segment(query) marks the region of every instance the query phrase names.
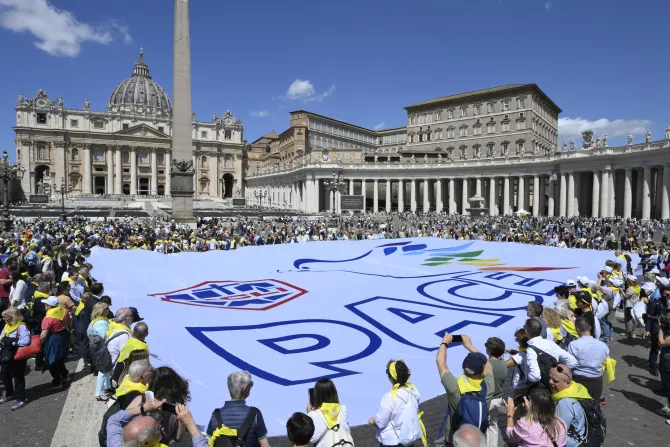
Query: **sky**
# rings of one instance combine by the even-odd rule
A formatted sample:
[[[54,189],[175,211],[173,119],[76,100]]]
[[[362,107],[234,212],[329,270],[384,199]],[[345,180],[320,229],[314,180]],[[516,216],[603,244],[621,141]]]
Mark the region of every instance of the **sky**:
[[[581,130],[592,129],[596,137],[608,134],[610,146],[625,144],[628,132],[634,133],[634,142],[642,142],[648,128],[654,140],[662,138],[670,120],[666,107],[670,100],[667,19],[670,14],[670,2],[662,0],[380,0],[191,0],[192,103],[198,119],[206,121],[229,110],[244,122],[245,137],[249,142],[273,130],[280,133],[289,126],[289,111],[303,109],[372,129],[407,125],[405,106],[433,98],[506,84],[535,83],[563,110],[559,122],[559,141],[581,143]],[[153,77],[172,97],[173,0],[0,0],[0,148],[14,156],[15,105],[20,92],[30,99],[41,88],[53,99],[62,95],[66,107],[81,108],[88,97],[94,110],[106,110],[109,96],[118,83],[130,76],[141,46]]]

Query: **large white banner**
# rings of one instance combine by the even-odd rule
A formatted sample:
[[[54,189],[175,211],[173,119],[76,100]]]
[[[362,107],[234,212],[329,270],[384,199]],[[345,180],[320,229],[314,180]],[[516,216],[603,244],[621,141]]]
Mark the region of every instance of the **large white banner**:
[[[342,403],[347,404],[351,425],[361,424],[374,415],[382,395],[390,388],[384,371],[388,359],[405,359],[412,372],[412,380],[425,400],[443,393],[434,358],[444,332],[469,334],[481,351],[488,336],[498,336],[514,348],[513,331],[525,322],[527,302],[533,300],[551,305],[554,301],[554,287],[580,275],[594,275],[614,253],[505,243],[419,238],[415,239],[308,243],[251,247],[238,250],[165,255],[144,251],[115,251],[96,248],[92,254],[93,276],[105,284],[105,292],[113,298],[113,309],[135,305],[150,327],[149,343],[153,366],[170,365],[190,381],[193,413],[198,423],[206,426],[212,411],[229,399],[225,378],[234,370],[250,370],[255,384],[248,404],[261,408],[271,435],[285,434],[285,422],[294,411],[305,411],[309,387],[322,376],[334,379]],[[466,351],[460,346],[449,350],[449,366],[457,373]]]

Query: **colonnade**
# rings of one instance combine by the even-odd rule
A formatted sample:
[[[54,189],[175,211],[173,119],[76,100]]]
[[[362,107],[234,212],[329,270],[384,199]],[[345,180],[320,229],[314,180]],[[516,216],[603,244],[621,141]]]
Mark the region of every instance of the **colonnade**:
[[[331,189],[329,176],[309,175],[305,178],[298,176],[283,183],[247,187],[246,197],[249,204],[314,212],[327,210],[339,212],[341,194],[362,195],[366,211],[375,213],[385,211],[440,212],[468,214],[469,199],[476,195],[484,197],[490,215],[511,214],[523,210],[535,216],[576,216],[609,217],[615,216],[665,219],[670,218],[670,164],[615,169],[608,164],[599,170],[500,174],[464,175],[446,177],[406,178],[399,177],[373,178],[354,176],[348,178],[345,173],[343,187],[335,192]]]

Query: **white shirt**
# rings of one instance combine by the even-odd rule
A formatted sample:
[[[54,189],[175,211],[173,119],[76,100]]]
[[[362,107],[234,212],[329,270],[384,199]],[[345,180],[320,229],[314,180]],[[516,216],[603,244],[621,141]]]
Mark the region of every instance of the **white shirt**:
[[[115,364],[118,358],[123,347],[130,337],[132,335],[128,332],[123,334],[116,337],[108,343],[107,348],[111,358],[112,362]],[[109,340],[115,334],[120,331],[116,331],[111,334],[108,338]]]
[[[320,410],[315,410],[308,413],[308,416],[312,419],[315,428],[314,433],[309,443],[315,443],[320,441],[315,447],[324,447],[324,441],[325,437],[324,435],[328,429],[325,418]],[[340,413],[338,417],[338,423],[340,424],[340,428],[350,432],[350,428],[348,422],[348,415],[346,405],[340,405]]]
[[[10,291],[10,295],[9,297],[13,307],[20,309],[24,308],[26,303],[23,296],[25,289],[28,286],[24,280],[20,280],[16,285],[12,285]]]
[[[543,339],[539,336],[531,339],[528,341],[529,346],[533,346],[543,351],[554,358],[559,363],[564,364],[571,369],[575,368],[577,365],[577,360],[569,353],[561,348],[554,342]],[[541,378],[541,373],[537,358],[537,354],[533,349],[529,348],[526,353],[526,366],[528,373],[526,380],[529,382],[538,382]]]
[[[395,446],[400,443],[397,433],[402,424],[401,417],[403,409],[408,405],[413,405],[418,414],[419,401],[420,397],[419,392],[410,388],[400,388],[394,400],[390,391],[383,396],[377,413],[375,417],[377,428],[376,438],[382,445]]]

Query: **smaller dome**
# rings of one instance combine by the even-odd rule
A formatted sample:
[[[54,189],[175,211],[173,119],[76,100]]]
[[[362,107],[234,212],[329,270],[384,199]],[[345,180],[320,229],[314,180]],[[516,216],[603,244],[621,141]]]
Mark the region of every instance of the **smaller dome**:
[[[108,108],[110,109],[114,106],[124,107],[129,105],[132,108],[140,107],[154,109],[155,112],[170,116],[172,112],[172,108],[170,100],[165,91],[151,78],[148,66],[144,60],[142,48],[140,50],[140,57],[134,67],[133,74],[116,87],[110,97]]]

